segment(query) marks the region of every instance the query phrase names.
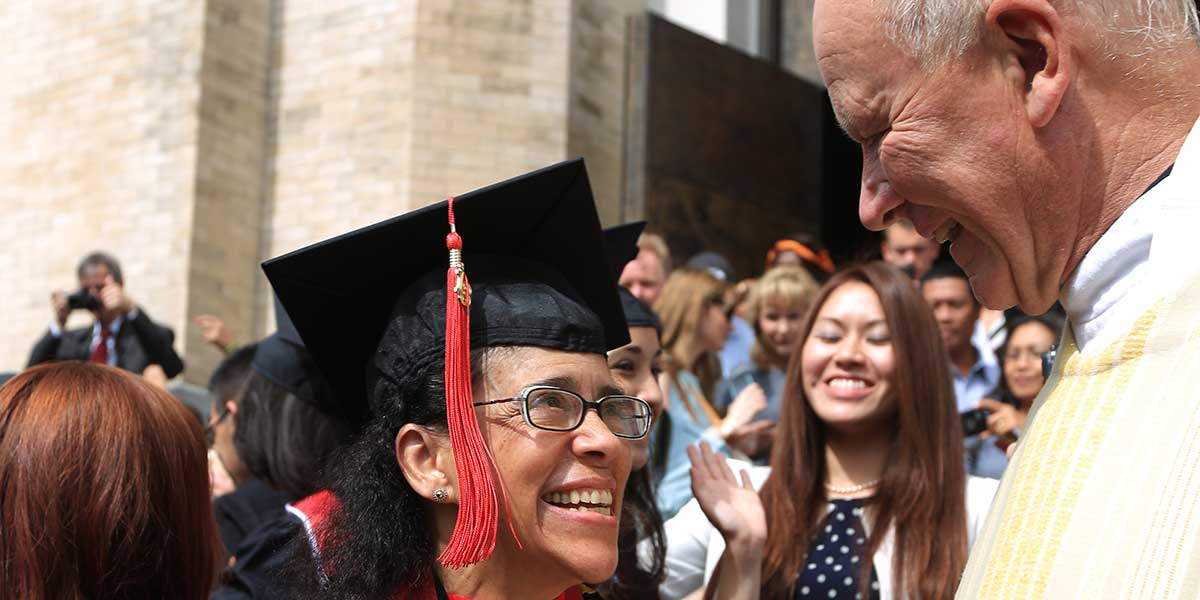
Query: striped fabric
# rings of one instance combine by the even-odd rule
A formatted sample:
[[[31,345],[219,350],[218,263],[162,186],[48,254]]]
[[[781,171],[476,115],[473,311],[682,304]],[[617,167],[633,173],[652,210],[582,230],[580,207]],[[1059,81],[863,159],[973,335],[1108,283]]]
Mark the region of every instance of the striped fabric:
[[[1068,326],[1055,370],[1034,406],[1031,423],[1004,477],[980,539],[975,544],[957,596],[960,600],[1079,599],[1200,599],[1200,265],[1196,259],[1195,225],[1200,222],[1200,121],[1179,156],[1154,235],[1146,286],[1137,292],[1143,313],[1120,340],[1098,353],[1079,354]]]

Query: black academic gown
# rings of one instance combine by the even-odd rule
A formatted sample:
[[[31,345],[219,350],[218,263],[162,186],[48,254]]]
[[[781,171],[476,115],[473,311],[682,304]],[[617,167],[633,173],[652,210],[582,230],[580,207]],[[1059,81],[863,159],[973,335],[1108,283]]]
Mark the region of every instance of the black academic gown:
[[[242,484],[233,492],[220,496],[214,500],[214,512],[220,536],[228,554],[234,555],[238,547],[248,535],[266,523],[284,515],[286,503],[292,500],[289,494],[271,487],[261,480],[253,479]]]
[[[222,573],[219,587],[211,596],[211,600],[277,599],[286,597],[282,570],[291,556],[287,545],[306,535],[301,520],[290,513],[284,512],[247,534],[234,551],[235,562]]]

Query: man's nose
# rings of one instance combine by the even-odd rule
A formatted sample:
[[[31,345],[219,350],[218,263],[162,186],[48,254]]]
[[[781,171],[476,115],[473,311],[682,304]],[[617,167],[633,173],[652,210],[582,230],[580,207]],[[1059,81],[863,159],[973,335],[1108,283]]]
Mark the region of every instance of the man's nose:
[[[859,203],[859,217],[864,226],[871,230],[880,231],[892,224],[900,216],[899,211],[904,202],[887,180],[878,160],[878,156],[873,157],[864,152],[864,158]]]

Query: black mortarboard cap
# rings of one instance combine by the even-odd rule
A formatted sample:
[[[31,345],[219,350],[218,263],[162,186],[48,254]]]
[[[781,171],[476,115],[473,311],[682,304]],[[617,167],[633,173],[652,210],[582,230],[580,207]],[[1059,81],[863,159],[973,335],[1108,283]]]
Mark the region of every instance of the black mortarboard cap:
[[[618,281],[627,263],[635,259],[639,251],[637,242],[646,225],[646,221],[637,221],[608,228],[603,231],[605,250],[614,282]]]
[[[639,221],[604,229],[604,241],[610,267],[614,281],[618,280],[627,263],[635,259],[638,253],[637,241],[646,225],[646,221]],[[628,327],[653,327],[661,334],[661,323],[654,312],[625,288],[619,288],[618,290],[623,311]]]
[[[259,375],[286,389],[299,399],[314,406],[323,412],[337,416],[342,416],[341,405],[332,401],[323,378],[313,362],[287,312],[276,296],[274,300],[276,331],[259,342],[256,346],[251,366]]]
[[[527,345],[600,353],[628,343],[628,331],[603,246],[601,230],[582,159],[558,164],[456,197],[454,207],[466,270],[473,292],[470,313],[470,346]],[[347,411],[365,416],[370,400],[366,382],[369,371],[401,382],[444,352],[447,254],[447,203],[443,201],[267,261],[262,267],[301,338]],[[386,331],[392,343],[379,345]]]

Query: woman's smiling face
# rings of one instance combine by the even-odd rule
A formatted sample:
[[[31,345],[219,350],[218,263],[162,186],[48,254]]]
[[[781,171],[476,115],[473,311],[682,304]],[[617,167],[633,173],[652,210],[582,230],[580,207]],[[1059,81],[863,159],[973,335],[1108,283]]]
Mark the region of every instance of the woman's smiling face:
[[[476,408],[483,435],[492,452],[498,472],[508,492],[511,523],[523,548],[517,550],[501,522],[495,554],[517,552],[516,561],[528,567],[527,576],[563,577],[571,581],[603,581],[612,575],[617,563],[617,532],[623,492],[631,467],[634,441],[616,437],[593,410],[587,408],[583,423],[575,430],[563,432],[537,429],[526,424],[519,400]],[[603,355],[520,347],[503,350],[485,362],[484,380],[475,390],[475,402],[515,397],[525,388],[535,385],[548,385],[574,392],[591,401],[623,391],[615,385]]]
[[[623,389],[625,393],[642,399],[650,405],[652,413],[651,425],[658,420],[665,408],[664,396],[658,381],[659,374],[663,371],[662,358],[662,351],[657,332],[653,327],[630,327],[631,343],[609,352],[607,357],[609,368],[615,383]],[[649,434],[638,440],[632,440],[633,456],[632,467],[635,471],[645,466],[648,459]]]
[[[895,356],[887,320],[878,296],[870,286],[858,281],[849,281],[835,289],[820,308],[812,328],[801,349],[802,378],[805,394],[816,416],[829,428],[848,434],[854,434],[875,429],[894,415],[896,406],[893,384]]]
[[[767,297],[763,302],[758,319],[758,327],[762,333],[762,337],[776,354],[782,357],[789,357],[798,345],[805,314],[802,306],[794,302],[789,303],[783,298]]]

